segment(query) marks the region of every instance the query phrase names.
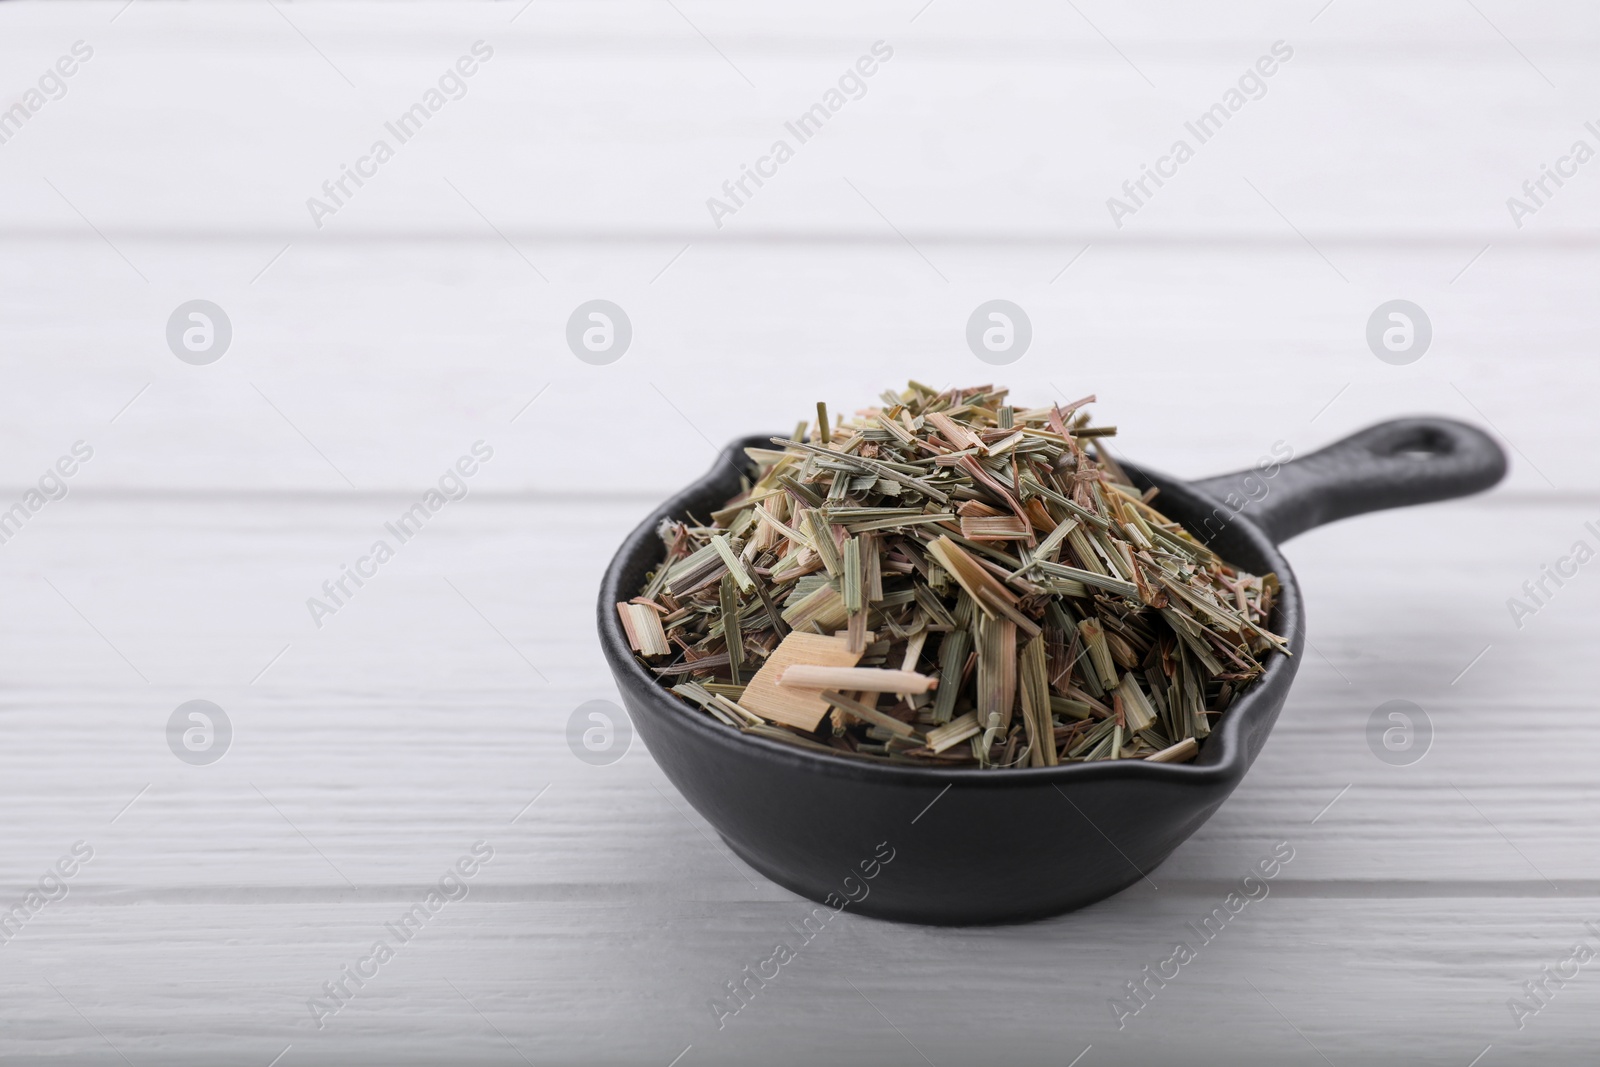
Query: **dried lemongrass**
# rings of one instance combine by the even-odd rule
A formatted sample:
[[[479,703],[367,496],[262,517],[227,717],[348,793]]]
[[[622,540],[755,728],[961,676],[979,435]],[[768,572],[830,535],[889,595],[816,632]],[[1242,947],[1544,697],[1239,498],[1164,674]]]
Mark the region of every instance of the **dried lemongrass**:
[[[633,600],[616,605],[630,646],[675,694],[731,728],[816,750],[894,762],[1005,768],[1115,759],[1184,762],[1196,758],[1216,719],[1263,670],[1263,657],[1287,644],[1267,629],[1279,583],[1235,569],[1153,505],[1097,443],[1116,429],[1089,425],[1086,397],[1066,405],[1022,409],[1010,404],[1006,390],[990,386],[940,392],[916,382],[847,418],[829,415],[825,404],[790,437],[746,452],[754,467],[741,492],[706,519],[663,522],[664,561]]]
[[[647,657],[668,655],[671,651],[657,611],[650,606],[633,603],[619,603],[617,606],[622,626],[633,650]]]
[[[781,686],[808,688],[824,688],[882,693],[911,694],[926,693],[937,686],[937,679],[907,670],[890,670],[878,668],[853,668],[798,664],[787,668],[777,680]]]

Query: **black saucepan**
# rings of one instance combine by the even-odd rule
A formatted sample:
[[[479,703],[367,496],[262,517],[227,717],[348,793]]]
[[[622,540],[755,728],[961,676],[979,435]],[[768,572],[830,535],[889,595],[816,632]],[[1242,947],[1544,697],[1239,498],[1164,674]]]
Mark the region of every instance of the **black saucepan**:
[[[973,924],[1030,920],[1082,907],[1142,879],[1200,826],[1234,790],[1263,746],[1289,691],[1304,644],[1304,613],[1297,582],[1277,543],[1324,523],[1369,511],[1447,499],[1482,491],[1502,479],[1506,455],[1485,433],[1458,421],[1411,417],[1379,424],[1305,457],[1190,484],[1125,463],[1130,479],[1160,488],[1159,506],[1233,563],[1256,573],[1275,572],[1282,585],[1272,629],[1288,639],[1293,655],[1272,654],[1260,679],[1226,712],[1192,764],[1161,764],[1128,760],[997,771],[916,767],[838,757],[736,732],[669,693],[631,654],[613,605],[636,594],[665,551],[654,530],[664,516],[706,515],[739,490],[737,470],[747,468],[746,445],[770,447],[768,434],[731,443],[706,476],[658,508],[629,535],[604,575],[598,610],[601,644],[633,722],[665,775],[744,861],[778,884],[811,899],[889,919],[940,924]]]

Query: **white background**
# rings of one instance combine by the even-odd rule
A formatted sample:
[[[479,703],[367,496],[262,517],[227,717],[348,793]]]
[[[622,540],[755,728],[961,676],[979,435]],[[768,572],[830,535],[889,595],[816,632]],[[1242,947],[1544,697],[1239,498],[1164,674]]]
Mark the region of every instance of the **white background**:
[[[1600,1002],[1600,978],[1586,970],[1518,1031],[1505,1002],[1600,923],[1593,649],[1598,580],[1585,569],[1518,629],[1505,602],[1600,519],[1595,302],[1600,162],[1590,162],[1519,228],[1505,202],[1600,120],[1600,15],[1577,3],[1110,4],[835,3],[790,7],[683,0],[593,4],[113,3],[0,6],[0,92],[7,107],[78,40],[95,54],[0,150],[0,506],[8,506],[79,439],[95,456],[1,551],[1,904],[8,906],[79,838],[96,858],[0,952],[0,1055],[72,1063],[281,1062],[848,1063],[1120,1063],[1577,1062]],[[1095,393],[1124,455],[1193,478],[1248,464],[1283,440],[1302,454],[1386,416],[1432,412],[1485,425],[1512,453],[1512,473],[1490,496],[1343,522],[1292,544],[1314,643],[1273,739],[1235,797],[1146,883],[1082,912],[1026,927],[939,931],[842,916],[721,1032],[706,1004],[809,908],[735,861],[637,744],[614,766],[587,767],[566,748],[567,716],[586,699],[616,699],[590,621],[599,574],[626,530],[738,434],[791,428],[820,398],[845,411],[910,377],[946,386],[1004,380],[1022,403]],[[472,887],[319,1031],[305,1004],[478,838],[497,850]],[[1297,852],[1273,887],[1119,1033],[1106,1002],[1282,839]],[[306,603],[478,439],[495,457],[349,604],[317,628]],[[1105,203],[1281,39],[1295,54],[1149,203],[1115,227]],[[315,226],[306,204],[479,39],[494,56],[336,215]],[[894,57],[720,229],[705,205],[881,39]],[[1031,316],[1033,347],[1009,368],[979,364],[963,341],[971,309],[999,296]],[[1400,697],[1431,716],[1433,749],[1413,767],[1383,765],[1364,740],[1372,709]],[[166,747],[168,715],[195,697],[228,710],[233,748],[211,767],[185,766]],[[590,367],[565,347],[566,317],[594,297],[622,305],[635,335],[622,360]],[[1427,310],[1434,341],[1413,365],[1381,363],[1364,341],[1372,309],[1401,297]],[[226,309],[234,341],[211,366],[181,363],[164,340],[171,311],[197,297]]]

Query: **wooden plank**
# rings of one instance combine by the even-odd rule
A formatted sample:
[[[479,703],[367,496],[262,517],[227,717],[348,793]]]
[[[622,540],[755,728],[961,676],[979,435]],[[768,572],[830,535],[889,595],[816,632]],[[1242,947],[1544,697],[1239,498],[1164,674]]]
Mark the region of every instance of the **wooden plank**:
[[[42,71],[77,38],[99,47],[61,100],[49,103],[5,149],[13,165],[0,172],[9,228],[80,233],[81,219],[38,177],[42,173],[108,235],[255,234],[264,246],[253,273],[286,242],[389,233],[476,233],[498,242],[474,207],[507,234],[671,234],[681,244],[752,232],[871,234],[891,247],[899,240],[878,212],[913,239],[945,231],[973,238],[1057,233],[1108,241],[1154,233],[1209,237],[1222,231],[1299,244],[1274,207],[1313,238],[1393,229],[1436,238],[1465,232],[1509,243],[1574,225],[1595,239],[1600,200],[1576,182],[1524,231],[1514,226],[1505,201],[1584,134],[1583,116],[1560,106],[1549,82],[1580,94],[1594,79],[1586,60],[1600,34],[1592,13],[1575,4],[1546,5],[1535,25],[1516,27],[1520,48],[1447,5],[1405,14],[1353,3],[1314,24],[1258,4],[1227,16],[1164,5],[1141,12],[1094,4],[1083,15],[1032,2],[985,20],[940,2],[915,22],[887,3],[874,13],[834,9],[798,33],[720,3],[682,17],[659,4],[609,4],[603,13],[510,9],[427,7],[375,30],[336,5],[308,5],[292,28],[270,10],[232,5],[194,12],[151,4],[114,23],[100,7],[8,14],[7,68]],[[494,58],[319,229],[306,203],[360,157],[478,39],[495,49]],[[808,144],[785,130],[881,39],[896,53]],[[1184,127],[1221,99],[1279,39],[1296,53],[1207,144]],[[1197,154],[1119,229],[1106,205],[1186,137]],[[718,228],[706,205],[785,137],[796,155]],[[154,113],[192,116],[145,137],[124,137]],[[106,168],[79,165],[80,144],[106,145],[117,161]],[[172,166],[189,134],[200,132],[209,149]]]
[[[382,527],[389,505],[272,499],[219,507],[200,500],[109,501],[70,498],[0,553],[9,606],[0,634],[12,655],[4,714],[17,740],[0,757],[0,794],[13,817],[0,882],[29,883],[71,841],[109,820],[148,783],[152,788],[112,829],[152,835],[127,856],[132,866],[91,868],[87,879],[217,881],[239,876],[230,863],[276,881],[345,884],[250,786],[259,787],[358,883],[419,877],[409,858],[419,843],[445,854],[473,827],[503,825],[541,789],[592,791],[620,828],[595,840],[577,799],[551,830],[563,857],[549,871],[559,881],[571,867],[628,879],[679,867],[684,849],[723,865],[716,879],[740,881],[649,785],[656,779],[642,748],[611,768],[587,768],[565,748],[566,718],[587,699],[616,699],[588,624],[604,558],[647,504],[594,503],[582,534],[544,503],[470,499],[418,535],[319,630],[304,602]],[[1312,825],[1325,842],[1296,875],[1347,879],[1522,878],[1544,884],[1496,827],[1553,880],[1594,877],[1600,834],[1588,764],[1600,747],[1600,729],[1589,710],[1584,649],[1596,638],[1596,587],[1575,579],[1518,631],[1504,602],[1575,536],[1594,507],[1486,500],[1368,516],[1309,534],[1289,546],[1311,610],[1311,643],[1289,704],[1256,768],[1220,813],[1170,861],[1183,877],[1220,877],[1243,844]],[[179,702],[213,699],[232,715],[238,741],[226,759],[207,768],[184,767],[165,749],[164,724]],[[1383,765],[1366,746],[1365,723],[1379,704],[1398,697],[1420,703],[1436,726],[1432,751],[1410,768]],[[206,858],[231,834],[251,843],[224,847],[228,863]],[[570,561],[552,572],[538,560]],[[644,847],[652,833],[674,840]]]
[[[1144,888],[1085,913],[1040,924],[982,932],[903,928],[842,913],[804,945],[792,931],[811,911],[797,900],[756,906],[667,898],[585,899],[583,886],[565,900],[468,899],[448,909],[318,1031],[304,1001],[363,952],[409,899],[402,894],[357,905],[303,902],[290,908],[234,903],[83,902],[71,930],[60,925],[7,947],[12,965],[48,975],[105,1037],[96,1034],[43,982],[7,981],[9,1046],[75,1058],[110,1057],[106,1040],[136,1062],[191,1063],[246,1048],[265,1063],[289,1045],[303,1062],[521,1062],[505,1042],[529,1057],[584,1064],[667,1063],[690,1045],[699,1063],[804,1062],[790,1051],[876,1066],[919,1062],[895,1026],[938,1062],[980,1062],[997,1040],[966,1021],[973,993],[925,980],[930,964],[984,977],[983,1003],[1008,1020],[1005,1049],[1022,1062],[1066,1062],[1090,1045],[1101,1062],[1321,1062],[1306,1040],[1336,1063],[1401,1056],[1408,1062],[1468,1062],[1491,1043],[1499,1053],[1571,1051],[1591,1039],[1597,989],[1580,977],[1518,1032],[1504,1002],[1584,934],[1594,897],[1526,909],[1503,897],[1306,897],[1286,871],[1269,896],[1234,918],[1120,1031],[1108,1006],[1112,997],[1169,953],[1236,885],[1228,881]],[[719,1029],[710,1005],[779,941],[793,941],[798,956]],[[205,989],[206,1021],[194,1023],[195,989]],[[1404,1014],[1391,1010],[1400,989],[1412,991]],[[627,1020],[618,1021],[614,997],[630,1004]]]
[[[1453,285],[1449,281],[1479,249],[1328,251],[1369,295],[1356,296],[1309,249],[1094,249],[1053,285],[1049,281],[1079,249],[923,248],[953,281],[947,287],[909,248],[692,248],[651,284],[683,246],[559,247],[549,293],[505,246],[445,245],[422,249],[294,248],[252,286],[250,280],[282,245],[124,245],[125,251],[170,286],[153,296],[105,246],[30,243],[0,263],[0,279],[31,314],[0,322],[0,338],[20,387],[0,394],[0,484],[19,492],[80,439],[96,451],[71,488],[294,489],[420,493],[479,439],[498,451],[473,482],[472,492],[584,492],[592,482],[579,465],[546,459],[580,438],[594,463],[613,471],[603,490],[664,495],[700,475],[730,438],[791,427],[819,399],[854,406],[913,372],[931,381],[980,383],[1001,376],[1019,398],[1063,399],[1098,390],[1097,416],[1118,424],[1117,453],[1189,477],[1250,465],[1280,441],[1300,455],[1381,418],[1429,411],[1493,425],[1516,446],[1510,484],[1524,490],[1600,492],[1600,473],[1584,458],[1600,446],[1594,420],[1547,417],[1549,397],[1600,391],[1600,364],[1589,358],[1586,281],[1600,266],[1595,255],[1494,247]],[[233,350],[206,368],[182,364],[165,349],[165,317],[197,291],[178,282],[192,270],[207,275],[206,291],[235,321]],[[1001,373],[973,358],[963,337],[967,315],[998,285],[1032,317],[1034,349]],[[1365,321],[1385,293],[1409,292],[1435,321],[1434,348],[1413,366],[1384,365],[1365,348]],[[584,365],[564,347],[566,317],[595,292],[608,292],[635,321],[633,349],[609,369]],[[586,434],[586,413],[606,405],[630,413],[659,442],[643,463],[630,437]],[[1193,397],[1212,393],[1224,381],[1244,417],[1197,424]],[[35,359],[40,321],[60,322],[49,341],[71,359]],[[809,372],[799,396],[785,368],[799,360]]]

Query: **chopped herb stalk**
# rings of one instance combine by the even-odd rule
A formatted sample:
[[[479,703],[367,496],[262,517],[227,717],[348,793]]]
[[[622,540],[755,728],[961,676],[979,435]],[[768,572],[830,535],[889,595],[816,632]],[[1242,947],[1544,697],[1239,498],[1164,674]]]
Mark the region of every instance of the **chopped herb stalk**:
[[[734,730],[844,757],[923,765],[1001,769],[1118,759],[1181,763],[1193,760],[1228,707],[1288,644],[1268,629],[1279,590],[1275,575],[1252,575],[1230,565],[1152,503],[1100,446],[1116,429],[1089,425],[1090,395],[1063,407],[1020,408],[994,385],[945,391],[916,383],[848,416],[830,415],[825,403],[789,437],[746,451],[753,470],[739,494],[704,519],[667,519],[659,529],[666,556],[634,599],[615,605],[631,649],[689,708]]]

